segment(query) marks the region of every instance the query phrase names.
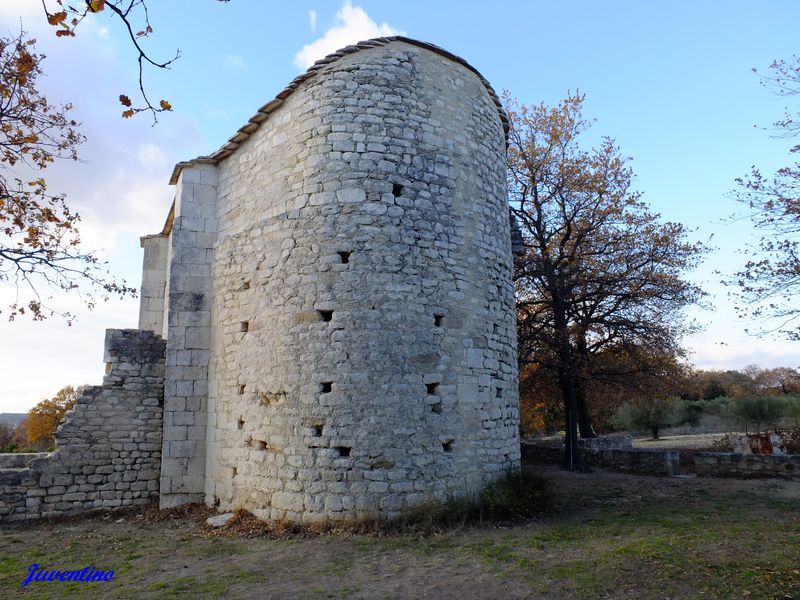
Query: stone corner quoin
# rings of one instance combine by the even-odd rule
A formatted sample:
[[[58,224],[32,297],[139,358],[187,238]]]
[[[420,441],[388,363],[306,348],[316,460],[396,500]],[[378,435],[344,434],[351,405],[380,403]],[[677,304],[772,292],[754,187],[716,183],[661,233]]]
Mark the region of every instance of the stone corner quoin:
[[[162,233],[143,237],[144,261],[139,328],[160,334],[166,341],[159,498],[162,508],[200,500],[224,510],[243,508],[262,518],[306,522],[393,517],[422,503],[473,494],[507,471],[519,468],[518,398],[511,234],[505,180],[507,118],[489,84],[469,64],[437,47],[406,38],[381,38],[345,48],[315,64],[264,107],[217,153],[177,165],[172,179],[177,195]]]

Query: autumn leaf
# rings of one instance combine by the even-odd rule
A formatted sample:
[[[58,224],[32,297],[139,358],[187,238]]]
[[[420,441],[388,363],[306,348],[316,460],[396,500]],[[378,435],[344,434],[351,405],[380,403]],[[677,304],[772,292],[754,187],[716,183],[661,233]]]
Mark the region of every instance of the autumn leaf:
[[[126,107],[131,107],[132,103],[130,99],[127,95],[123,94],[119,96],[119,100],[122,105]]]
[[[127,119],[135,115],[135,110],[131,109],[122,112],[122,117]]]
[[[62,11],[51,15],[48,15],[47,19],[49,24],[53,26],[57,26],[66,20],[67,16],[66,11]]]
[[[31,72],[35,68],[36,64],[33,57],[29,53],[25,52],[20,52],[16,62],[17,71],[19,75],[23,77]]]
[[[59,37],[74,36],[74,34],[72,31],[68,30],[61,29],[61,30],[56,31],[56,36]]]
[[[173,110],[171,104],[167,101],[162,99],[159,104],[162,110],[167,111]]]
[[[87,2],[89,11],[95,13],[100,12],[104,9],[105,5],[105,0],[91,0]]]

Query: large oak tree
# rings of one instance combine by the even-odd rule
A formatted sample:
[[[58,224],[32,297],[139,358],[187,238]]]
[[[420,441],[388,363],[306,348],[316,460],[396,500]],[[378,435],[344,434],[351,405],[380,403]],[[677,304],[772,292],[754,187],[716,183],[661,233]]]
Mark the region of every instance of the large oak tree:
[[[623,377],[665,364],[664,357],[681,356],[680,338],[691,329],[681,309],[700,300],[703,291],[683,278],[686,271],[694,266],[704,250],[703,245],[686,242],[686,228],[679,223],[661,222],[631,187],[632,172],[610,138],[603,138],[598,148],[584,149],[581,136],[590,125],[582,116],[583,95],[570,94],[556,106],[520,106],[506,98],[511,123],[508,163],[509,201],[524,238],[525,252],[516,262],[516,282],[521,363],[534,363],[555,373],[564,403],[566,440],[565,468],[580,468],[577,446],[578,426],[585,438],[593,435],[587,407],[587,383],[598,370],[597,357],[613,348],[618,367],[605,372],[605,377]]]
[[[794,160],[792,164],[779,169],[772,175],[764,175],[754,166],[748,176],[738,179],[734,198],[745,207],[743,216],[750,219],[762,236],[757,248],[747,250],[748,255],[755,255],[727,283],[736,288],[737,306],[740,316],[754,319],[760,322],[758,334],[780,332],[790,339],[800,340],[800,167],[800,161]],[[762,77],[762,83],[774,93],[791,101],[800,96],[800,57],[795,56],[790,62],[782,60],[774,62],[770,67],[770,74]],[[800,134],[800,112],[787,106],[783,119],[773,123],[778,135],[791,137]],[[790,148],[790,155],[800,156],[800,143]]]

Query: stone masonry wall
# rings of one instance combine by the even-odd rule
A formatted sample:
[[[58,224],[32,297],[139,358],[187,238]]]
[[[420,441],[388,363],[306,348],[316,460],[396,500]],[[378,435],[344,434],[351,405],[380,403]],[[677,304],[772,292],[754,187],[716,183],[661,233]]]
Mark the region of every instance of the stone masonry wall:
[[[217,228],[216,211],[216,166],[208,164],[201,164],[183,170],[177,183],[174,220],[168,242],[168,258],[165,325],[167,344],[164,395],[164,421],[160,500],[162,508],[189,502],[202,502],[204,493],[206,449],[205,445],[208,389],[208,366],[211,344],[211,272]]]
[[[141,246],[144,250],[142,281],[140,298],[139,329],[153,331],[161,336],[164,326],[165,293],[166,285],[166,272],[169,238],[165,235],[150,235],[141,238]]]
[[[392,516],[421,502],[474,493],[490,480],[519,465],[517,370],[511,247],[505,177],[505,138],[498,110],[480,79],[466,67],[431,51],[401,41],[343,56],[306,81],[218,168],[218,234],[212,265],[213,293],[205,480],[205,501],[224,509],[245,508],[262,517],[308,521]],[[168,467],[168,429],[179,415],[177,408],[165,423],[165,471]],[[170,382],[172,329],[168,352],[167,411],[172,411]]]
[[[784,455],[699,452],[694,454],[695,471],[700,476],[751,478],[778,478],[800,480],[800,455]]]
[[[581,457],[588,465],[607,468],[619,471],[648,475],[671,476],[679,474],[679,451],[668,450],[602,447],[592,449],[586,446],[580,448]],[[563,458],[563,446],[524,441],[521,448],[523,460],[537,463],[560,463]],[[602,445],[613,443],[615,439],[597,438],[607,440],[598,444]],[[624,439],[621,443],[628,443]]]
[[[0,523],[75,514],[95,510],[105,510],[150,503],[158,495],[160,463],[165,342],[150,331],[128,330],[106,330],[105,357],[107,369],[102,385],[88,388],[80,397],[56,432],[57,450],[48,456],[31,459],[27,468],[0,468]]]

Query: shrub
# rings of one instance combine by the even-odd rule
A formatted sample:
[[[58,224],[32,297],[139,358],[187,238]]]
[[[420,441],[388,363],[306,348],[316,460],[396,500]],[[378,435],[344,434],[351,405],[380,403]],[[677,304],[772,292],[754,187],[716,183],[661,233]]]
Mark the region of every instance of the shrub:
[[[674,420],[673,425],[679,426],[684,425],[698,426],[701,422],[704,411],[704,407],[702,402],[699,401],[681,400],[676,401],[673,408]]]
[[[656,440],[660,429],[669,425],[675,421],[675,409],[678,399],[674,397],[632,401],[627,401],[618,407],[611,420],[616,428],[637,431],[650,431]]]
[[[784,398],[785,404],[785,410],[784,417],[791,425],[800,426],[800,395],[792,394],[787,396]]]
[[[733,400],[731,407],[731,413],[733,417],[737,422],[746,427],[752,424],[758,429],[765,425],[776,425],[781,419],[787,411],[787,403],[785,398],[774,396],[741,396]]]
[[[724,397],[719,397],[709,400],[703,402],[703,412],[725,418],[730,418],[730,408],[732,401],[730,398],[723,396]]]
[[[549,507],[551,500],[550,480],[522,469],[519,473],[510,472],[502,479],[487,487],[481,496],[482,517],[492,520],[523,519],[534,517],[541,514]]]
[[[487,520],[497,521],[533,518],[545,512],[552,505],[552,488],[549,480],[529,470],[524,469],[519,473],[510,472],[501,479],[486,487],[478,498],[454,498],[442,503],[427,503],[405,513],[401,520],[392,524],[392,528],[420,530],[426,531],[439,528],[458,527]]]
[[[631,401],[626,401],[619,405],[610,419],[610,422],[615,429],[621,431],[629,431],[637,429],[635,413],[636,407]]]

